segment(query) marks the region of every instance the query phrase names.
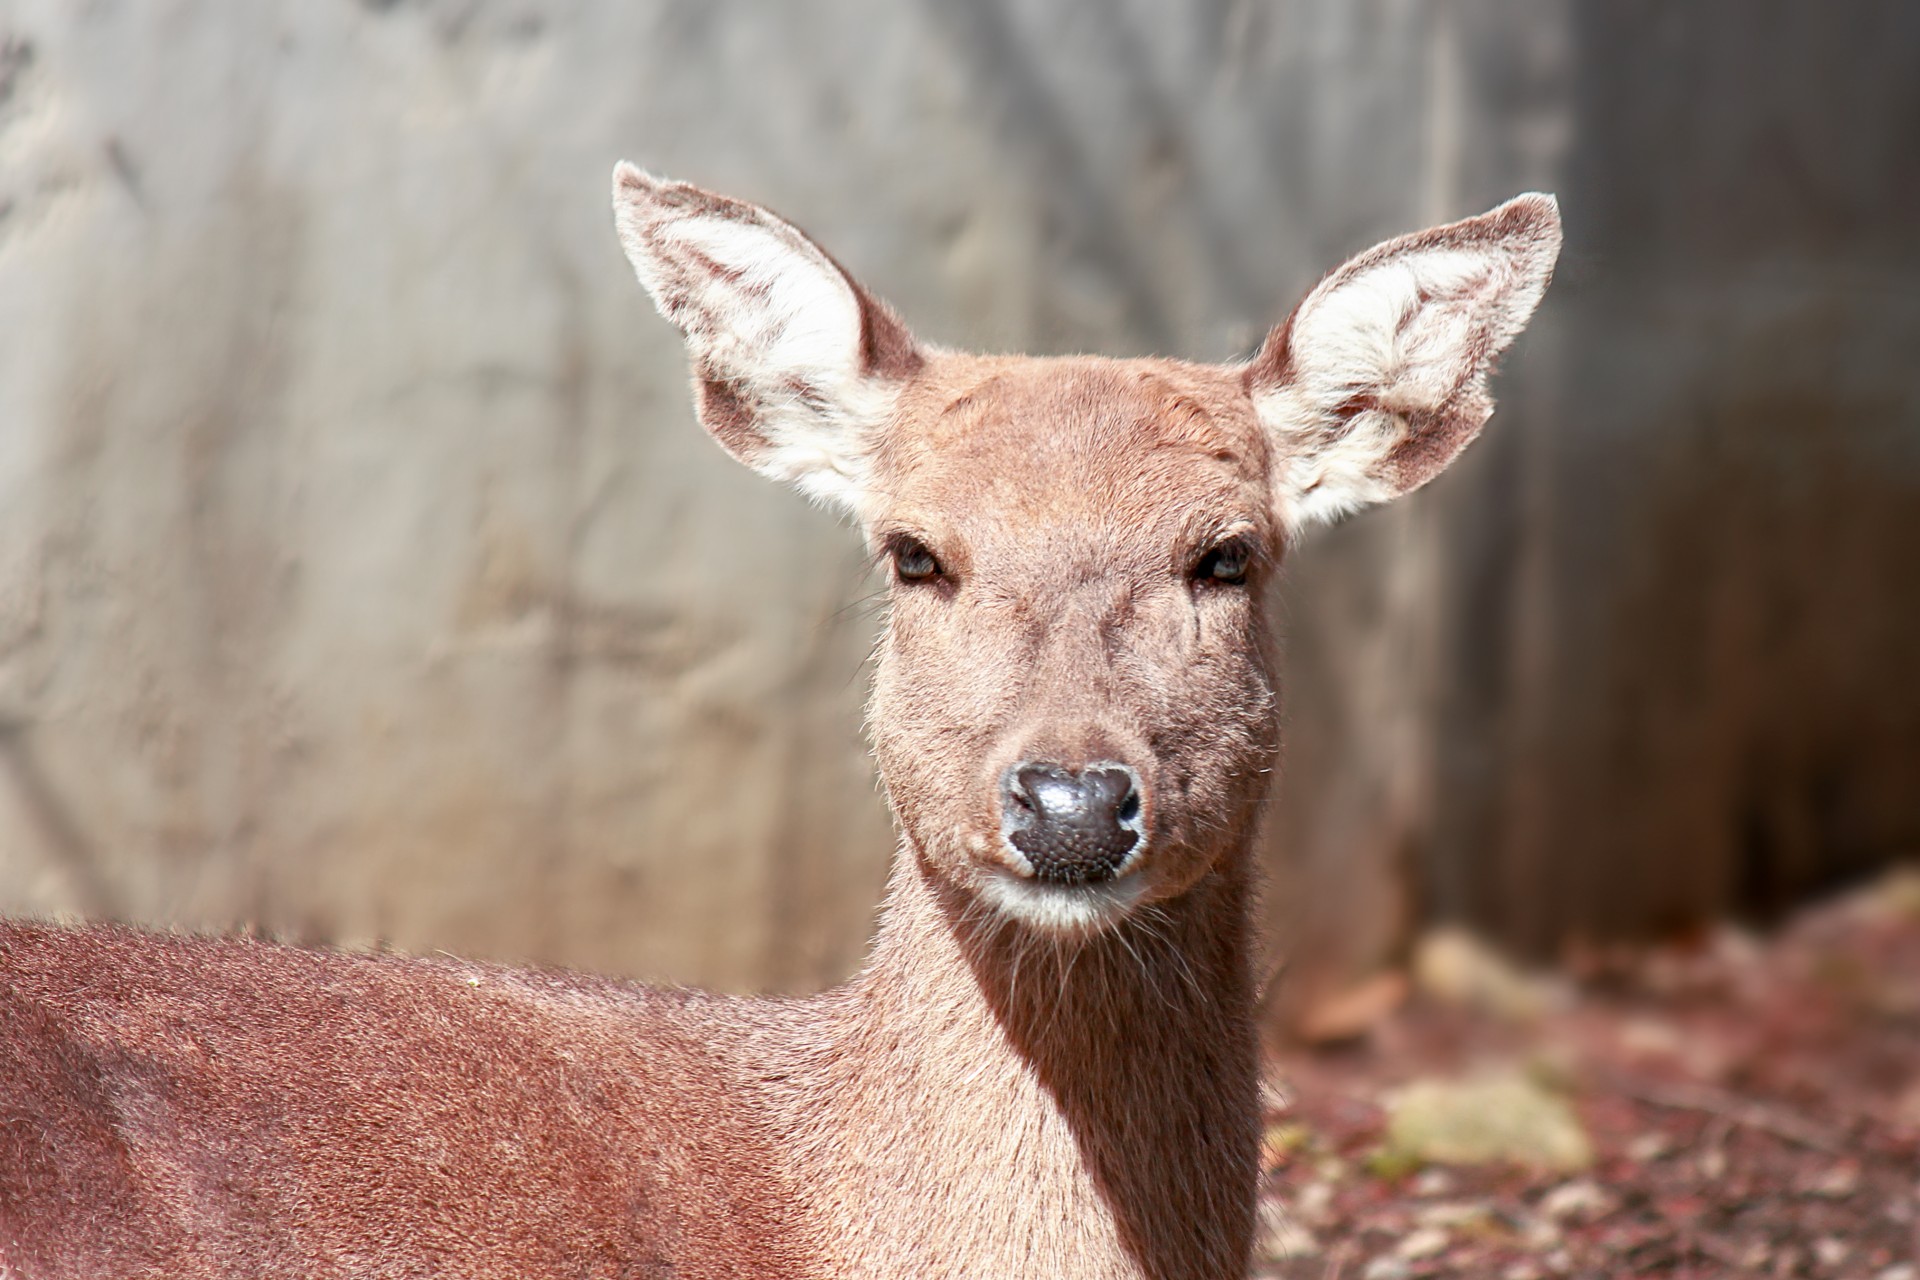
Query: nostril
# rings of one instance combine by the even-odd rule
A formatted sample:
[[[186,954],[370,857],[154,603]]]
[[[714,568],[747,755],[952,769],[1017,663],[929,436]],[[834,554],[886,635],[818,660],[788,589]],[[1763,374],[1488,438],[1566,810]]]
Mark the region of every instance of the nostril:
[[[1058,770],[1021,765],[1007,770],[1002,782],[1003,810],[1007,818],[1019,826],[1031,820],[1038,818],[1047,805],[1043,797],[1057,780]]]
[[[1129,791],[1118,810],[1118,817],[1121,823],[1131,823],[1139,817],[1140,811],[1140,800],[1137,791]]]

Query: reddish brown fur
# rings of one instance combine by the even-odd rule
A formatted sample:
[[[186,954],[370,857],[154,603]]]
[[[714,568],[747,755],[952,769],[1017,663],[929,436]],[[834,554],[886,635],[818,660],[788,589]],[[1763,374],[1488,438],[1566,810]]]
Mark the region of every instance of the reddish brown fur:
[[[912,537],[936,555],[940,574],[896,582],[870,710],[878,759],[903,835],[871,961],[850,984],[811,1000],[753,1001],[445,961],[326,954],[251,942],[0,923],[0,1280],[327,1276],[600,1277],[1232,1277],[1245,1273],[1252,1231],[1257,1120],[1248,902],[1251,836],[1275,746],[1272,638],[1260,603],[1287,534],[1274,495],[1278,437],[1249,394],[1287,374],[1288,326],[1269,344],[1260,373],[1170,361],[980,357],[922,350],[887,308],[854,286],[849,369],[829,336],[790,347],[763,315],[740,328],[777,354],[801,351],[805,373],[752,365],[757,347],[727,342],[730,308],[768,307],[782,259],[831,302],[834,266],[766,211],[622,170],[616,179],[630,255],[696,347],[696,393],[709,429],[735,454],[802,474],[813,432],[872,432],[817,454],[853,468],[867,537],[880,552]],[[1135,899],[1096,925],[1051,923],[994,900],[1009,883],[999,784],[1009,764],[1123,762],[1140,778],[1144,855],[1123,881]],[[660,236],[682,216],[752,227],[758,239],[701,243],[759,256],[744,267]],[[1229,536],[1262,549],[1244,585],[1195,572]],[[1439,440],[1398,442],[1423,478],[1465,441],[1436,406]],[[1486,352],[1467,351],[1462,394],[1477,394]],[[867,402],[886,405],[883,422],[854,417]]]
[[[388,1275],[766,1276],[804,1273],[773,1137],[738,1105],[742,1084],[717,1062],[705,1027],[717,1002],[703,996],[443,961],[325,954],[247,941],[159,937],[104,927],[78,931],[0,924],[0,1057],[7,1089],[0,1103],[0,1275],[17,1278]]]

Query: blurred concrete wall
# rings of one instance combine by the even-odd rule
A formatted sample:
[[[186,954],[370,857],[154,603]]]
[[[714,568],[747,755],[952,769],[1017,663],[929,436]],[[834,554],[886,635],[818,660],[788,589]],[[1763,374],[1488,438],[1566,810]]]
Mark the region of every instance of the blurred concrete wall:
[[[1718,771],[1779,725],[1749,715],[1770,683],[1793,679],[1841,739],[1855,704],[1885,712],[1864,758],[1875,778],[1920,763],[1915,675],[1861,676],[1913,637],[1914,603],[1887,604],[1911,516],[1913,275],[1892,202],[1913,193],[1913,23],[1888,6],[1881,31],[1837,36],[1783,6],[1730,8],[1739,39],[1660,11],[1550,3],[924,1],[900,5],[431,0],[295,3],[0,1],[0,910],[102,915],[546,961],[740,987],[812,988],[845,972],[862,950],[892,837],[858,732],[872,589],[851,533],[728,462],[692,421],[680,345],[634,285],[611,234],[604,188],[616,156],[768,203],[805,225],[931,340],[983,348],[1235,357],[1343,254],[1531,187],[1562,187],[1570,225],[1568,270],[1510,364],[1491,436],[1430,492],[1340,529],[1297,557],[1290,605],[1288,782],[1272,832],[1270,924],[1283,949],[1339,974],[1388,958],[1416,915],[1461,914],[1533,940],[1596,923],[1631,928],[1669,880],[1673,906],[1712,910],[1741,897],[1743,814],[1681,782],[1629,824],[1597,823],[1659,778],[1687,778],[1687,731],[1714,737]],[[1629,699],[1745,645],[1742,618],[1785,591],[1806,653],[1748,664],[1737,696],[1674,708]],[[1762,165],[1800,166],[1809,208],[1840,189],[1882,237],[1754,213],[1745,179]],[[1832,541],[1789,533],[1809,456],[1836,467],[1817,500]],[[1754,121],[1801,57],[1825,58],[1826,78],[1781,100],[1783,152]],[[1664,714],[1682,758],[1606,773]],[[1889,795],[1855,824],[1854,857],[1894,841],[1903,813]],[[1672,610],[1730,572],[1718,624]],[[1621,858],[1642,868],[1597,918],[1578,887],[1614,883]],[[1864,650],[1828,631],[1834,608],[1871,611]],[[1673,880],[1669,858],[1705,836],[1718,861]],[[1752,403],[1767,407],[1768,456],[1737,448]],[[1765,550],[1786,544],[1804,568],[1783,579]],[[1850,516],[1863,469],[1879,516]],[[1873,111],[1904,72],[1903,117]],[[1789,775],[1799,720],[1773,735]],[[1792,857],[1824,867],[1818,831]]]
[[[1463,728],[1503,699],[1514,706],[1504,822],[1490,839],[1470,840],[1475,814],[1442,816],[1428,849],[1451,862],[1444,891],[1462,913],[1543,947],[1571,927],[1597,934],[1685,924],[1727,906],[1763,916],[1895,856],[1920,854],[1920,73],[1920,6],[1886,3],[1835,10],[1789,3],[1676,6],[1640,1],[1580,6],[1572,33],[1578,64],[1564,195],[1581,226],[1555,319],[1558,354],[1537,507],[1516,529],[1534,568],[1509,582],[1504,600],[1530,615],[1541,655],[1534,689],[1506,700],[1463,660],[1450,718]],[[1482,783],[1469,764],[1445,785],[1463,795]]]

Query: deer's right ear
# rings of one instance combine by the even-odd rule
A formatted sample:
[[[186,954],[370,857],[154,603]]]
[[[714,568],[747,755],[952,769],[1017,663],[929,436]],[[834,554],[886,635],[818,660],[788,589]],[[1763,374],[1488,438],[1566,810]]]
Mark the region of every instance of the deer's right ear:
[[[703,424],[730,453],[763,474],[792,483],[811,497],[858,511],[878,433],[892,416],[901,386],[923,363],[914,339],[893,312],[851,280],[833,260],[798,229],[760,207],[662,179],[622,161],[613,173],[613,204],[620,240],[639,278],[663,316],[684,332],[692,359],[696,400]]]

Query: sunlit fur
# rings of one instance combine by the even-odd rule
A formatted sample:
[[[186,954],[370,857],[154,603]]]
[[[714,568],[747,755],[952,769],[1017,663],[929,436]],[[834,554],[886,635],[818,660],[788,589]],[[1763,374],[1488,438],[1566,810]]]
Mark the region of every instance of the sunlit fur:
[[[0,923],[0,1277],[573,1276],[1232,1280],[1250,1262],[1259,1140],[1250,918],[1252,832],[1276,754],[1274,645],[1265,605],[1286,540],[1303,525],[1423,483],[1485,420],[1487,370],[1540,297],[1559,228],[1543,196],[1375,250],[1330,276],[1248,365],[970,356],[927,349],[795,228],[760,208],[622,167],[615,174],[616,224],[639,279],[687,338],[702,423],[737,458],[856,514],[877,558],[908,535],[934,553],[941,572],[893,583],[868,718],[901,837],[871,958],[848,984],[811,1000],[751,1000],[402,956],[344,956],[257,943]],[[1116,880],[1085,889],[1037,886],[1002,836],[999,779],[1017,761],[1123,763],[1139,777],[1141,839]],[[1260,548],[1244,584],[1195,570],[1229,536]]]
[[[1233,847],[1264,793],[1274,746],[1273,645],[1258,593],[1271,579],[1271,555],[1244,588],[1194,582],[1194,565],[1223,537],[1249,531],[1276,555],[1280,540],[1269,496],[1270,448],[1232,370],[1162,361],[1042,360],[940,354],[903,394],[900,423],[875,456],[875,490],[864,511],[873,542],[905,530],[934,552],[945,570],[939,584],[895,584],[868,717],[884,779],[905,833],[923,864],[963,890],[993,883],[1014,862],[1002,840],[999,778],[1015,762],[1034,759],[1076,769],[1105,759],[1133,767],[1141,781],[1144,840],[1126,895],[1138,904],[1178,897]],[[1050,916],[1082,924],[1104,913],[1072,911],[1069,893],[1042,898],[997,891],[996,901],[1042,923]]]

